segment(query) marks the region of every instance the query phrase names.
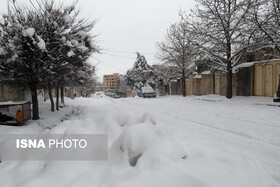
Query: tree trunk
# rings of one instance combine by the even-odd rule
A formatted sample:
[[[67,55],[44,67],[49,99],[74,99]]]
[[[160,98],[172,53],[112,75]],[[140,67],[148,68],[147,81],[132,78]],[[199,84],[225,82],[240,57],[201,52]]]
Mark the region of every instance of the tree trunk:
[[[50,83],[49,82],[48,88],[48,92],[51,104],[51,111],[54,112],[55,111],[54,106],[54,102],[52,94],[52,88]]]
[[[182,81],[182,90],[183,94],[182,92],[184,98],[185,96],[186,98],[186,80],[185,79],[187,78],[183,78]]]
[[[61,100],[62,106],[65,106],[64,97],[64,87],[61,87]]]
[[[227,42],[227,63],[226,61],[227,65],[227,87],[226,98],[231,99],[232,97],[232,66],[230,58],[231,60],[231,43],[229,39]],[[229,35],[229,34],[230,33],[226,34]]]
[[[226,98],[231,99],[233,94],[232,93],[232,71],[231,62],[229,62],[231,61],[227,62],[227,87]]]
[[[56,88],[56,110],[59,111],[59,87],[57,83]]]
[[[33,83],[30,83],[30,87],[32,99],[32,118],[33,120],[37,120],[40,119],[39,116],[39,108],[38,104],[37,91],[37,86],[35,82],[31,82]]]
[[[215,90],[216,86],[216,78],[215,74],[216,70],[214,70],[213,73],[213,94],[217,94],[216,93],[215,91],[217,90]]]

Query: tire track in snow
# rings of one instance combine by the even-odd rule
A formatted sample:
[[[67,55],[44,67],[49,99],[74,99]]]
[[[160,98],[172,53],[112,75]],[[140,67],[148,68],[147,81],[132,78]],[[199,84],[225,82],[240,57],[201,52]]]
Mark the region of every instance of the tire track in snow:
[[[209,124],[194,120],[186,119],[188,118],[183,118],[179,116],[166,112],[164,112],[160,110],[157,108],[156,109],[151,107],[151,105],[140,103],[136,103],[139,105],[145,106],[153,109],[152,110],[152,111],[157,110],[157,112],[162,114],[166,116],[167,115],[177,118],[181,118],[179,119],[193,123],[192,125],[194,125],[196,124],[206,128],[213,129],[220,131],[225,132],[229,134],[234,135],[241,138],[245,138],[245,139],[254,141],[262,144],[266,144],[275,148],[279,149],[280,147],[280,145],[276,144],[275,144],[268,142],[261,141],[253,137],[248,135],[249,134],[243,134],[233,131],[226,129],[220,128]],[[121,100],[123,101],[122,103],[127,105],[132,106],[132,105],[126,102],[124,101],[126,100]],[[224,117],[218,116],[214,116],[220,118],[226,118]],[[239,122],[241,122],[237,120],[239,119],[233,119]],[[164,109],[164,107],[160,107],[163,109]],[[136,106],[134,105],[133,105],[134,107]],[[170,105],[169,106],[170,108]],[[279,151],[280,153],[280,150]],[[280,156],[279,157],[280,159]]]

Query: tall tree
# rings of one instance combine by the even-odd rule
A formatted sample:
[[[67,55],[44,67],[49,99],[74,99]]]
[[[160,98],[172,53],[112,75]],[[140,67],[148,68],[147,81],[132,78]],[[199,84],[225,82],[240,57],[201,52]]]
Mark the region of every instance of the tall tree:
[[[39,33],[42,29],[37,21],[33,21],[38,18],[33,14],[34,12],[28,9],[19,9],[14,5],[14,10],[9,12],[9,17],[8,15],[4,15],[0,23],[0,51],[2,51],[0,54],[1,63],[0,65],[1,73],[11,77],[13,80],[29,87],[32,96],[33,120],[39,119],[39,112],[37,96],[37,88],[40,82],[43,69],[44,65],[44,60],[43,60],[46,56],[45,49]]]
[[[192,12],[191,17],[185,17],[184,19],[190,23],[192,32],[196,34],[196,41],[193,42],[209,55],[207,58],[212,60],[218,69],[223,69],[227,74],[227,89],[226,98],[232,98],[232,68],[237,65],[237,64],[247,48],[249,47],[248,38],[250,38],[250,34],[247,30],[246,17],[252,5],[251,0],[197,0],[198,5],[196,7]]]
[[[195,64],[195,49],[193,45],[192,44],[192,34],[189,32],[187,23],[182,20],[178,23],[174,24],[172,24],[167,32],[165,40],[161,42],[157,43],[158,50],[158,54],[157,56],[160,60],[164,62],[165,65],[169,65],[177,67],[178,72],[177,70],[178,75],[182,80],[182,93],[185,98],[186,94],[186,83],[185,81],[188,75],[194,70]]]
[[[8,15],[3,15],[3,21],[0,22],[0,49],[1,71],[11,76],[17,81],[29,86],[32,94],[33,114],[33,119],[39,119],[38,103],[37,98],[37,86],[46,87],[48,88],[53,110],[54,109],[51,91],[54,86],[57,91],[57,96],[59,87],[64,86],[72,80],[79,77],[79,72],[83,70],[84,66],[88,66],[87,60],[93,52],[98,52],[98,47],[95,43],[94,36],[92,36],[91,31],[94,26],[95,22],[88,23],[83,19],[78,19],[79,12],[75,11],[75,4],[68,6],[61,5],[55,6],[53,1],[38,1],[37,8],[32,3],[33,7],[19,8],[13,0],[13,7]],[[58,96],[56,108],[59,109],[58,104]]]
[[[137,56],[136,60],[132,69],[128,70],[124,78],[127,85],[129,85],[132,89],[136,88],[140,88],[144,86],[146,85],[144,84],[150,84],[148,85],[153,86],[155,85],[154,80],[154,73],[153,71],[148,64],[144,56],[137,52]]]
[[[56,110],[59,110],[59,88],[62,88],[66,86],[73,86],[80,80],[76,80],[78,72],[84,69],[83,67],[88,65],[86,61],[93,52],[98,52],[99,50],[95,43],[95,37],[90,33],[96,22],[88,22],[83,19],[78,19],[78,13],[75,8],[76,3],[69,6],[59,5],[55,5],[53,1],[46,1],[38,6],[41,13],[43,25],[45,26],[44,33],[42,33],[42,37],[46,42],[46,48],[48,52],[47,61],[46,75],[45,77],[50,97],[52,92],[52,88],[55,88],[56,92]],[[51,110],[54,111],[54,102],[51,97]]]

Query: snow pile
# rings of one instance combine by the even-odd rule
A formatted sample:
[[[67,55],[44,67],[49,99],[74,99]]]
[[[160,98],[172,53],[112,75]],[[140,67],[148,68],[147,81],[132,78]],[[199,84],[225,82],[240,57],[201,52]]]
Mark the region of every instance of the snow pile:
[[[121,135],[114,143],[112,146],[112,152],[115,152],[111,158],[111,159],[115,159],[121,156],[121,160],[124,160],[129,161],[130,166],[134,166],[136,165],[139,158],[146,153],[149,149],[153,149],[153,148],[158,141],[158,137],[148,124],[139,124],[132,126],[131,126],[125,129]]]
[[[145,113],[142,117],[137,120],[139,123],[127,125],[120,136],[116,140],[111,147],[111,155],[110,157],[111,161],[118,162],[135,167],[146,169],[153,169],[160,166],[165,162],[171,159],[177,160],[180,159],[184,159],[187,157],[186,152],[183,147],[180,147],[180,145],[175,145],[174,140],[169,135],[167,130],[159,128],[154,117],[147,113]]]

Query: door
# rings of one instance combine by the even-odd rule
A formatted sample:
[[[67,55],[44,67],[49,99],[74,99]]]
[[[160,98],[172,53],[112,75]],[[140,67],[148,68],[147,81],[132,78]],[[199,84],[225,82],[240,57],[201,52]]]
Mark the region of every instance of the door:
[[[192,79],[186,79],[186,94],[188,95],[192,95]]]
[[[265,66],[265,96],[272,97],[274,95],[273,90],[273,67],[270,63],[270,66],[269,64]]]
[[[215,94],[220,94],[220,75],[217,75],[216,73],[215,78]]]
[[[263,76],[262,65],[255,65],[255,72],[254,87],[255,87],[254,91],[254,95],[257,96],[263,96]]]

